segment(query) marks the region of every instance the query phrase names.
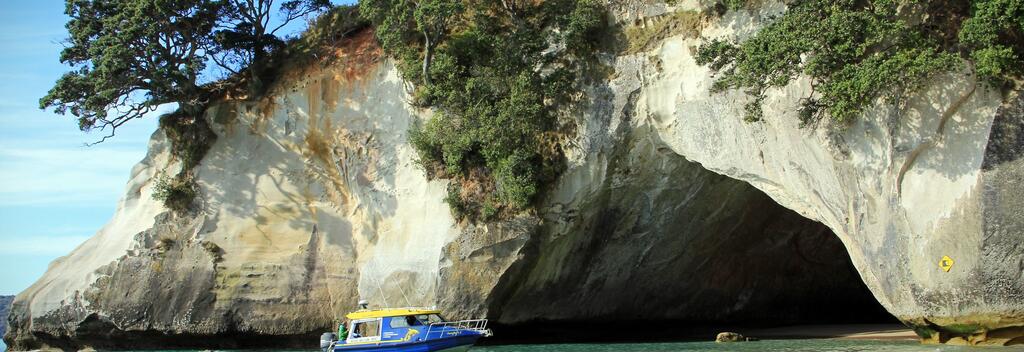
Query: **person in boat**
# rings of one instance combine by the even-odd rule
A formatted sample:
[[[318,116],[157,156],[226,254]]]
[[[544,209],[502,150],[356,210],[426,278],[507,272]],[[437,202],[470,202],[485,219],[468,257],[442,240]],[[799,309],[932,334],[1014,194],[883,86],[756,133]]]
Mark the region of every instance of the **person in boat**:
[[[348,322],[347,320],[343,320],[341,324],[339,325],[338,330],[337,337],[339,341],[343,341],[347,339],[348,333],[347,328]]]

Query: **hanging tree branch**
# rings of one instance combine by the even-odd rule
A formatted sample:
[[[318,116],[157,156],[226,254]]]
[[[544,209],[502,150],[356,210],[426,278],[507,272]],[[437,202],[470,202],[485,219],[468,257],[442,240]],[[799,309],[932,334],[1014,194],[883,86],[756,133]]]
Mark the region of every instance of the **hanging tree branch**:
[[[120,1],[69,1],[66,13],[71,19],[67,25],[70,37],[61,53],[61,62],[72,66],[73,70],[63,75],[40,101],[40,108],[51,108],[58,114],[71,114],[77,118],[81,131],[108,130],[109,134],[93,144],[105,141],[116,133],[116,129],[129,121],[141,118],[161,104],[174,103],[189,104],[198,100],[199,91],[196,80],[203,67],[203,50],[208,44],[216,17],[217,7],[216,2],[201,0],[128,0]]]

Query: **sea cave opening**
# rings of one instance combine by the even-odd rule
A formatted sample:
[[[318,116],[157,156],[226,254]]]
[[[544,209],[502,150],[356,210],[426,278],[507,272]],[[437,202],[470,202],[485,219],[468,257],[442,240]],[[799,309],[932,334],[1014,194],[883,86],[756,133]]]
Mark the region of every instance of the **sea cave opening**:
[[[592,221],[581,226],[578,235],[541,234],[522,269],[505,280],[490,307],[489,317],[499,333],[490,343],[603,342],[712,339],[720,331],[834,324],[900,324],[878,302],[858,275],[842,242],[828,227],[784,207],[751,185],[703,170],[690,179],[697,186],[672,187],[630,199],[629,192],[619,192],[623,197],[612,196],[591,215]],[[689,204],[680,206],[671,192],[686,192]]]

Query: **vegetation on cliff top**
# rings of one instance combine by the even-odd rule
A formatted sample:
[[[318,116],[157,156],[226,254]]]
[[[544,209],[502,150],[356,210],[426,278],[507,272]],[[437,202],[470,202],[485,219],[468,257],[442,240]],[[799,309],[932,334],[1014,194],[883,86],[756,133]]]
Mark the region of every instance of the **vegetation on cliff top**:
[[[453,178],[447,199],[457,217],[473,220],[493,218],[522,211],[536,201],[544,185],[552,183],[564,167],[559,142],[558,108],[573,102],[580,75],[589,67],[606,22],[604,9],[597,0],[499,1],[429,0],[362,0],[360,12],[377,27],[377,34],[385,52],[397,59],[403,78],[415,84],[415,104],[433,108],[435,115],[426,124],[411,130],[411,141],[430,177]]]
[[[210,101],[220,96],[257,97],[279,73],[284,61],[316,56],[322,47],[310,42],[325,43],[336,31],[344,33],[364,25],[352,7],[335,8],[314,24],[320,28],[290,42],[281,39],[275,34],[288,23],[331,8],[329,0],[289,0],[277,2],[273,0],[67,0],[66,13],[70,18],[66,26],[70,35],[59,60],[73,68],[59,79],[40,103],[41,109],[53,108],[56,113],[76,116],[81,131],[101,130],[107,133],[99,142],[114,136],[118,127],[133,120],[142,118],[164,104],[177,104],[178,110],[160,117],[160,125],[171,142],[171,154],[182,163],[182,170],[172,178],[158,182],[154,196],[176,211],[182,212],[188,209],[195,194],[192,172],[216,138],[202,115]],[[237,95],[240,86],[246,92]]]
[[[801,73],[812,78],[813,94],[804,100],[800,115],[801,122],[806,125],[827,116],[841,123],[849,123],[878,98],[884,97],[893,102],[921,87],[932,75],[956,69],[964,58],[969,60],[980,77],[996,85],[1008,84],[1009,80],[1021,78],[1024,66],[1024,0],[975,0],[967,2],[943,0],[801,0],[790,3],[787,12],[750,38],[740,43],[723,40],[712,40],[700,45],[696,61],[720,74],[711,90],[742,89],[754,99],[745,106],[747,121],[761,121],[766,89],[784,86]],[[738,7],[732,0],[729,8]]]

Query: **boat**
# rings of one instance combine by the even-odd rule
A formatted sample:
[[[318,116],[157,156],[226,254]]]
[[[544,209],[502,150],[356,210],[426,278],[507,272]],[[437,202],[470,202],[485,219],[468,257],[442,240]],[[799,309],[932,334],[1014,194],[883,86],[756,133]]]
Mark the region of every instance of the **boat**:
[[[333,333],[326,333],[321,336],[321,348],[323,352],[376,351],[408,351],[412,352],[457,351],[465,351],[483,337],[488,337],[493,334],[487,327],[487,319],[448,321],[441,317],[440,311],[433,308],[405,308],[367,309],[361,304],[365,308],[345,315],[348,321],[346,325],[347,336],[338,336]]]

